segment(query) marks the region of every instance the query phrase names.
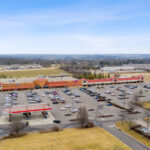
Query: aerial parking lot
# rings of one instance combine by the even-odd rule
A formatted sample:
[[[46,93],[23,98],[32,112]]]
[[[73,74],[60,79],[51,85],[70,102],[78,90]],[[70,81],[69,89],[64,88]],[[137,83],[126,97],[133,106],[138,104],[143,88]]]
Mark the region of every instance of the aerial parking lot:
[[[127,85],[123,84],[115,85],[107,85],[99,87],[93,86],[89,87],[73,88],[66,88],[44,89],[38,89],[30,91],[29,90],[21,91],[17,91],[1,92],[0,94],[1,104],[0,102],[0,107],[1,111],[2,109],[3,107],[7,107],[21,105],[28,105],[48,103],[52,109],[53,110],[47,111],[46,112],[48,117],[50,115],[53,120],[48,122],[42,122],[45,123],[50,123],[65,124],[70,123],[71,120],[75,120],[76,118],[76,113],[78,112],[78,108],[83,105],[86,106],[87,110],[88,110],[89,118],[93,120],[98,119],[102,119],[101,117],[101,116],[105,116],[118,117],[120,113],[121,109],[118,108],[112,105],[110,102],[112,102],[126,108],[128,108],[131,101],[133,101],[133,96],[141,91],[143,95],[140,99],[140,101],[146,101],[148,100],[148,96],[150,91],[149,88],[145,88],[144,84],[133,84]],[[38,116],[38,118],[45,119],[50,118],[45,116],[40,112]],[[28,117],[28,118],[24,116],[23,119],[28,120],[32,120],[32,117]],[[125,92],[125,96],[124,98],[122,94]],[[106,117],[105,117],[103,119],[110,119]],[[2,111],[1,112],[0,110],[0,115],[2,115]]]
[[[133,84],[127,85],[119,84],[121,85],[116,85],[108,86],[108,85],[102,88],[98,89],[95,87],[91,87],[91,89],[97,92],[101,93],[102,96],[106,97],[106,99],[110,100],[110,101],[115,103],[123,107],[124,107],[124,100],[125,102],[125,107],[127,108],[129,107],[129,103],[134,100],[134,95],[139,95],[140,102],[145,101],[149,100],[148,99],[148,95],[149,97],[150,92],[149,88],[145,88],[144,85],[145,84]],[[141,93],[139,92],[142,92],[140,96],[139,94]]]

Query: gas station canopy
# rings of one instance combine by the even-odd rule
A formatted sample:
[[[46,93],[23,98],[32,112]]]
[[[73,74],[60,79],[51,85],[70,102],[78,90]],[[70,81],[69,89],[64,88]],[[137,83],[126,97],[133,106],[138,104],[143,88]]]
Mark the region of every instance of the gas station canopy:
[[[52,110],[52,109],[49,104],[43,103],[39,104],[32,104],[24,105],[20,105],[9,107],[3,107],[2,111],[3,115],[12,114],[21,113],[30,112],[41,111]]]

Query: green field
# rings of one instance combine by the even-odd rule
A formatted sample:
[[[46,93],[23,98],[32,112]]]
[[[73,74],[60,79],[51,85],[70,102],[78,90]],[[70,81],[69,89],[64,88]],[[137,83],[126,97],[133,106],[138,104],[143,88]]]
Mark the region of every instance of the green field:
[[[96,128],[82,129],[66,129],[62,131],[57,132],[39,133],[31,133],[26,135],[26,136],[15,138],[0,140],[0,150],[132,150],[129,147],[117,139],[109,133],[103,129],[102,128],[94,127]]]
[[[45,76],[53,76],[63,74],[68,74],[68,73],[60,69],[56,68],[55,69],[49,68],[45,68],[43,69],[29,70],[9,71],[0,72],[0,78],[15,78],[30,77]]]

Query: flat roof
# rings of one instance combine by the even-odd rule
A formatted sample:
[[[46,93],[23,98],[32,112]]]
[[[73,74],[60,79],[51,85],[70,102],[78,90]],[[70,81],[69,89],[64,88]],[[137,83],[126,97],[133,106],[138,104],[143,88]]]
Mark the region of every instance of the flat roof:
[[[48,110],[52,110],[52,109],[49,104],[45,103],[40,103],[42,104],[32,104],[24,105],[20,105],[9,107],[3,107],[2,111],[3,115],[12,114],[21,113],[28,112],[43,111]]]

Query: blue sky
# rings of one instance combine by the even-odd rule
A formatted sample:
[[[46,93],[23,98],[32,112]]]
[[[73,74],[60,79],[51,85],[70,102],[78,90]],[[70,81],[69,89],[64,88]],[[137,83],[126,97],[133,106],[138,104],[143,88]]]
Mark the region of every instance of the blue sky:
[[[0,54],[15,54],[17,53],[22,54],[26,53],[49,54],[104,54],[127,53],[150,53],[150,0],[1,0],[0,7]]]

